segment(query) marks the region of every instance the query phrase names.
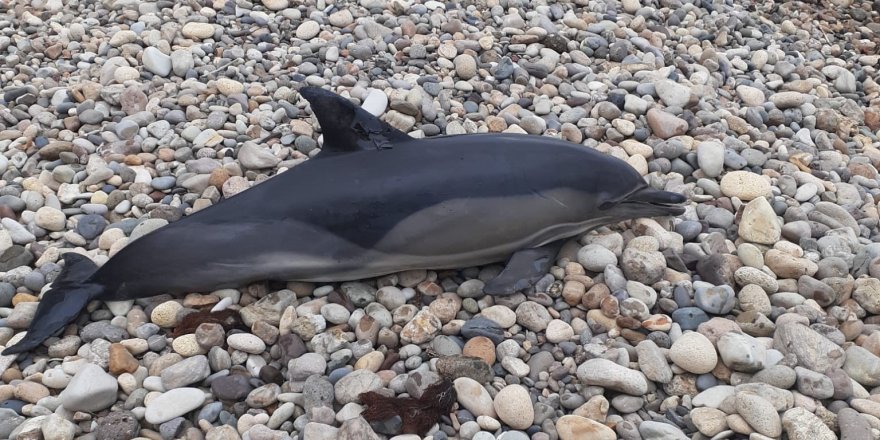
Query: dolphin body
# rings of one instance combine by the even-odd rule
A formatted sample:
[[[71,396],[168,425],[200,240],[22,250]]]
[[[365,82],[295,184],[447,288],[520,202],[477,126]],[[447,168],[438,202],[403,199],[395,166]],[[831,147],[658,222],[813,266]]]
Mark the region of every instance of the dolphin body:
[[[323,89],[307,87],[300,90],[320,124],[325,141],[320,154],[237,195],[159,229],[128,244],[99,268],[87,258],[71,252],[64,255],[65,267],[41,301],[24,339],[3,351],[4,355],[30,351],[74,321],[91,300],[122,300],[239,286],[258,280],[344,281],[378,276],[410,269],[452,269],[508,261],[500,275],[486,284],[484,293],[504,296],[530,287],[546,274],[564,240],[606,224],[634,218],[683,214],[683,195],[654,189],[626,162],[582,146],[547,137],[507,134],[481,134],[415,139],[394,128],[344,98]]]

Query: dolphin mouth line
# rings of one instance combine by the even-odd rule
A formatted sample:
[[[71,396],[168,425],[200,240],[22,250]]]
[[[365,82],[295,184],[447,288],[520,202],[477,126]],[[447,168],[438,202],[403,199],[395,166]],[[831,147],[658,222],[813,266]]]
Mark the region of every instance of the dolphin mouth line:
[[[680,215],[685,212],[685,208],[682,204],[687,200],[684,195],[668,191],[658,190],[646,185],[626,195],[618,202],[618,206],[625,206],[636,207],[648,211],[652,211],[669,215]]]
[[[635,201],[630,201],[628,200],[621,202],[621,204],[651,209],[655,209],[667,215],[676,216],[683,214],[685,211],[685,207],[677,204],[657,202]]]

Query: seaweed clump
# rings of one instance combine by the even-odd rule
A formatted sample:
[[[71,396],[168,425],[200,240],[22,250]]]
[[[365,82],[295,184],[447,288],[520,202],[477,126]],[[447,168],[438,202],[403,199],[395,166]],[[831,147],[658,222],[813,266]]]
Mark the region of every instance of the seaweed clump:
[[[402,421],[401,434],[409,434],[424,435],[442,416],[450,413],[458,397],[450,381],[445,379],[426,388],[420,398],[406,397],[389,397],[375,391],[366,392],[359,395],[360,400],[367,407],[360,415],[370,422],[377,422],[390,419],[396,416],[400,417]]]
[[[200,324],[205,323],[215,323],[221,325],[225,332],[235,328],[242,329],[246,329],[240,316],[237,310],[229,309],[225,309],[218,311],[199,311],[185,315],[171,333],[171,337],[176,338],[186,334],[194,333]]]

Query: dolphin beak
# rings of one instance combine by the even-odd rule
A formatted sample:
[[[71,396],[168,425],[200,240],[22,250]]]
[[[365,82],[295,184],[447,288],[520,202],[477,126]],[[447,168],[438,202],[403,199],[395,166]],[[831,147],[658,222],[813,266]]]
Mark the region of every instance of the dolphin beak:
[[[686,197],[677,193],[655,189],[647,185],[639,188],[616,201],[608,202],[608,209],[621,208],[625,210],[641,213],[652,216],[664,216],[669,215],[676,216],[685,213],[685,207],[680,205],[686,201]]]

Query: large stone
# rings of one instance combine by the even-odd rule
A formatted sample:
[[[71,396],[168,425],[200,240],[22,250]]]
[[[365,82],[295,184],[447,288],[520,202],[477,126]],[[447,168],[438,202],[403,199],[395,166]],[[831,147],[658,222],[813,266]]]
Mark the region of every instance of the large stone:
[[[188,413],[201,406],[205,399],[205,393],[201,390],[197,388],[177,388],[166,392],[154,398],[146,405],[145,420],[149,423],[157,425]]]
[[[787,435],[789,440],[835,440],[838,438],[833,431],[827,427],[819,417],[812,413],[801,407],[797,407],[788,410],[783,414],[782,421],[782,425]]]
[[[281,161],[268,150],[260,147],[256,144],[252,142],[245,142],[239,150],[238,155],[239,160],[244,167],[250,169],[260,169],[271,168],[277,165]]]
[[[61,402],[66,409],[73,411],[96,412],[107,408],[116,401],[118,386],[117,380],[95,364],[85,364],[73,377],[67,387],[60,395]]]
[[[677,83],[668,79],[662,79],[654,83],[656,92],[665,105],[672,107],[676,107],[683,108],[687,106],[691,98],[691,91],[689,87]]]
[[[853,345],[846,350],[846,359],[842,369],[854,380],[865,387],[875,387],[880,386],[880,358],[864,348],[859,346]]]
[[[846,358],[844,350],[840,347],[812,329],[802,324],[794,322],[785,322],[777,327],[773,341],[773,348],[785,354],[792,354],[796,356],[799,365],[821,373],[833,368],[841,368]]]
[[[596,421],[583,417],[575,415],[564,415],[557,420],[556,425],[556,430],[560,440],[579,440],[583,439],[600,440],[613,440],[617,438],[616,433],[610,428]]]
[[[142,62],[145,68],[154,74],[163,77],[168,76],[172,69],[172,61],[170,56],[161,52],[158,48],[152,47],[147,47],[144,51],[142,57]]]
[[[705,336],[700,333],[694,332],[689,332],[680,336],[673,344],[670,350],[669,355],[670,359],[678,366],[687,371],[696,374],[702,374],[710,372],[715,368],[718,359],[716,351],[710,340]]]
[[[738,230],[740,237],[747,241],[755,243],[771,245],[780,240],[782,228],[773,209],[765,197],[759,197],[748,203],[744,209]]]
[[[467,377],[461,377],[454,380],[454,386],[459,404],[476,416],[486,416],[495,418],[496,416],[492,397],[483,385],[472,379]]]
[[[763,369],[766,355],[766,351],[762,343],[753,337],[748,335],[731,332],[727,332],[720,337],[717,342],[718,350],[725,365],[734,371],[751,372],[755,372]]]
[[[684,120],[662,110],[654,108],[647,111],[647,121],[649,126],[654,134],[662,139],[667,139],[676,136],[684,135],[688,129],[688,123]]]
[[[736,394],[735,404],[737,412],[746,420],[747,423],[759,433],[767,436],[776,438],[780,436],[782,432],[782,426],[780,418],[776,410],[772,404],[761,396],[746,392],[741,392]]]
[[[648,386],[646,378],[641,372],[627,368],[611,361],[606,359],[596,358],[584,362],[577,370],[577,376],[584,384],[598,386],[636,396],[644,395],[648,390]]]

